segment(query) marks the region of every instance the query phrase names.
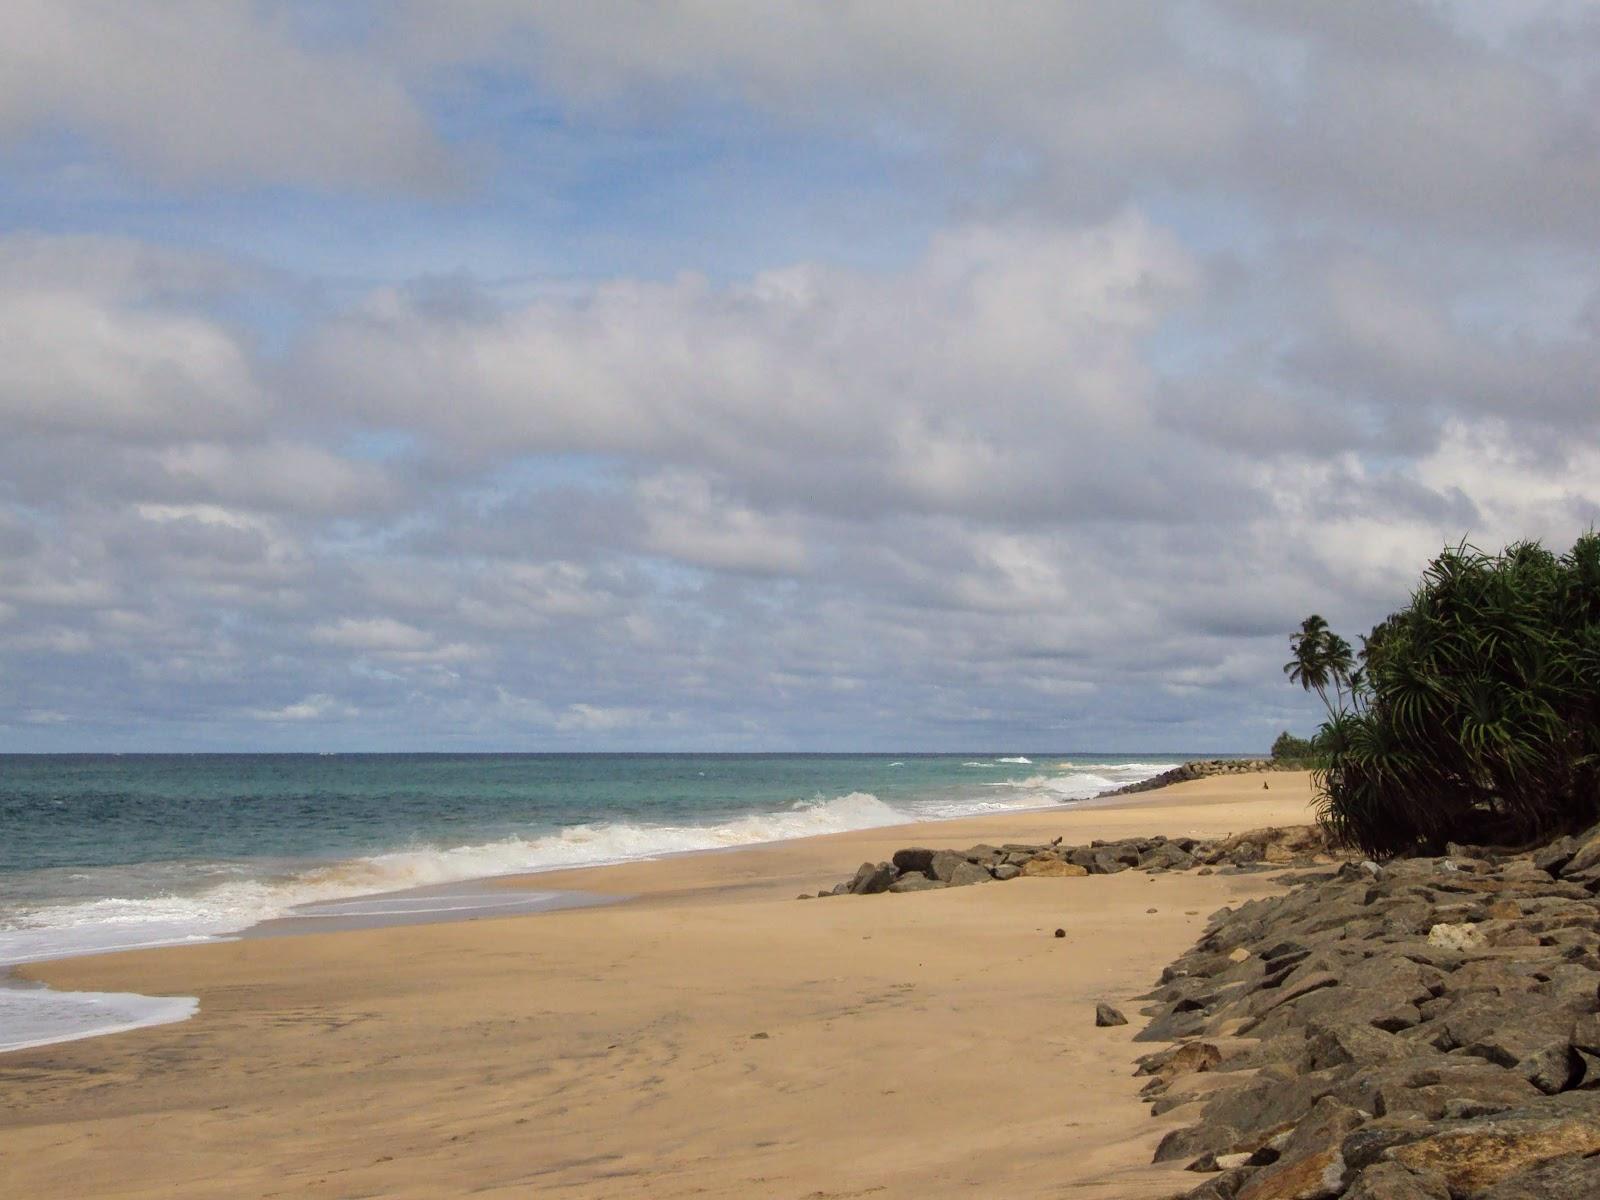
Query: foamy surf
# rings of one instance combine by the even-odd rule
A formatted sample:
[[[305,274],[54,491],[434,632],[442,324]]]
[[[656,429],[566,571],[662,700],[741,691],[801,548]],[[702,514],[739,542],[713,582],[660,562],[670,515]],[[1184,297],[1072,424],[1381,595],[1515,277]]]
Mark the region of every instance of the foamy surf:
[[[451,847],[414,847],[305,868],[275,877],[232,880],[190,892],[168,891],[153,896],[108,898],[11,910],[0,930],[0,966],[91,954],[203,942],[238,932],[263,921],[291,918],[309,906],[473,879],[602,865],[904,823],[916,817],[882,803],[873,795],[857,792],[827,800],[802,802],[782,811],[750,814],[709,825],[657,825],[599,822],[573,825],[546,835]]]
[[[14,1051],[186,1020],[198,1010],[198,1000],[193,997],[157,997],[126,993],[98,993],[60,992],[42,988],[0,986],[0,1052]]]

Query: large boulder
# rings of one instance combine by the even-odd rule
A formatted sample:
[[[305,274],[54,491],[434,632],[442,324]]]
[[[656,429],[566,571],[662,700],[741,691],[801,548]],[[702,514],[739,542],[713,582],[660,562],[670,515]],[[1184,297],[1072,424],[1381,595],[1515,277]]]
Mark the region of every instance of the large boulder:
[[[875,864],[863,863],[857,872],[850,886],[851,894],[866,895],[886,892],[896,880],[897,872],[893,866],[885,862]]]
[[[1416,1174],[1393,1162],[1381,1162],[1369,1167],[1360,1174],[1344,1194],[1344,1200],[1451,1200],[1450,1194],[1442,1178],[1435,1174]]]
[[[1596,826],[1582,835],[1571,857],[1559,867],[1559,871],[1562,878],[1586,877],[1600,865],[1600,826]]]
[[[989,882],[994,878],[986,868],[962,860],[950,869],[949,876],[945,881],[950,887],[956,887]]]
[[[918,872],[926,875],[930,873],[932,860],[935,850],[915,847],[897,850],[892,857],[892,863],[901,873]]]
[[[1600,1195],[1600,1157],[1575,1154],[1548,1160],[1505,1179],[1481,1194],[1477,1200],[1593,1200]]]
[[[948,884],[932,879],[925,875],[916,873],[908,873],[900,877],[888,888],[888,892],[898,894],[905,893],[944,889]]]
[[[1548,1160],[1570,1156],[1588,1156],[1600,1151],[1600,1112],[1575,1112],[1565,1115],[1511,1116],[1440,1127],[1429,1136],[1387,1151],[1389,1158],[1416,1172],[1435,1172],[1444,1179],[1453,1196],[1473,1196]]]

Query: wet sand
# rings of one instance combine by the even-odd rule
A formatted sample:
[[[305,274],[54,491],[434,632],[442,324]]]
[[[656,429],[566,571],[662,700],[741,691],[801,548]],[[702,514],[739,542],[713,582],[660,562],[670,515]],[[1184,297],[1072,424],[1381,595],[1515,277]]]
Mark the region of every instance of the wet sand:
[[[1138,995],[1196,938],[1214,908],[1275,890],[1266,877],[1181,874],[1032,879],[927,893],[795,901],[902,847],[1161,834],[1208,836],[1309,820],[1309,779],[1299,773],[1208,778],[1112,803],[865,831],[733,851],[495,881],[494,888],[573,889],[624,899],[614,904],[477,920],[269,938],[33,964],[19,973],[64,988],[199,996],[200,1014],[188,1022],[0,1055],[0,1191],[8,1197],[887,1197],[991,1194],[1131,1198],[1170,1195],[1193,1177],[1147,1163],[1167,1123],[1149,1118],[1132,1071]],[[1092,1009],[1101,998],[1128,1009],[1130,1027],[1096,1029]]]

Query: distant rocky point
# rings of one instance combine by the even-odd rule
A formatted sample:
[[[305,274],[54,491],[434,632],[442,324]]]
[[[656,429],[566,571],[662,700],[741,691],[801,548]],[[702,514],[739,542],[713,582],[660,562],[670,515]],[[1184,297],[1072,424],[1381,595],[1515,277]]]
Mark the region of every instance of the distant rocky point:
[[[1150,791],[1171,785],[1212,776],[1301,769],[1300,765],[1285,765],[1270,759],[1211,759],[1189,761],[1151,778],[1100,793],[1098,798]]]

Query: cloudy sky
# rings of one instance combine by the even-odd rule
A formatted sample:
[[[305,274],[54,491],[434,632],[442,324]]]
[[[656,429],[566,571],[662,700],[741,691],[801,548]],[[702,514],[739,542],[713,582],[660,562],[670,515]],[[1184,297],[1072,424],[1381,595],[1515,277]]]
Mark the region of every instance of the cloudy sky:
[[[1424,560],[1447,542],[1540,537],[1563,548],[1600,515],[1600,10],[1592,0],[1172,0],[1162,3],[485,0],[325,4],[239,0],[9,0],[0,56],[0,750],[476,748],[1259,750],[1284,726],[1310,731],[1317,707],[1280,676],[1288,631],[1314,608],[1352,637],[1403,601]]]

